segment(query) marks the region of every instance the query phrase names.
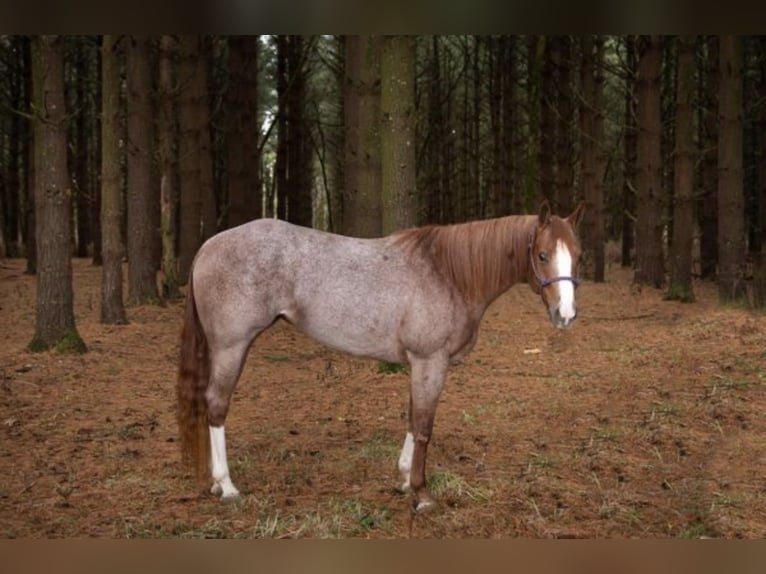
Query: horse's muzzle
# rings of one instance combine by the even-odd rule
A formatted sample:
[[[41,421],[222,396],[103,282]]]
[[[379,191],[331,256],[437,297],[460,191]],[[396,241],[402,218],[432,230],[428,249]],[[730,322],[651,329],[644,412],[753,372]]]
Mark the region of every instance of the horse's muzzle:
[[[557,306],[548,308],[550,318],[554,326],[560,329],[566,329],[571,328],[577,316],[576,308],[573,308],[572,313],[565,316],[561,314],[560,308]]]

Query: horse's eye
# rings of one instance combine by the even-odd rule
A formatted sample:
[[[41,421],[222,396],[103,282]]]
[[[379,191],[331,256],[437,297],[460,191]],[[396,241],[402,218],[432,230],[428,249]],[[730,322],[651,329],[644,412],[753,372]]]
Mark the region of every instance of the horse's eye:
[[[543,251],[541,251],[538,256],[541,262],[546,263],[548,262],[549,257],[547,252]]]

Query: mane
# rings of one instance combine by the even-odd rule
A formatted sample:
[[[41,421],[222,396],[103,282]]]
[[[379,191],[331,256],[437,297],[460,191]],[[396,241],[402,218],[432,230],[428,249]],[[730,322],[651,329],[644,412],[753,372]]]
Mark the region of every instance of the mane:
[[[392,236],[395,244],[407,249],[413,254],[417,253],[429,260],[436,271],[453,284],[467,301],[489,302],[518,281],[524,279],[528,265],[526,258],[528,244],[536,216],[508,216],[494,219],[442,226],[434,225],[400,231]]]

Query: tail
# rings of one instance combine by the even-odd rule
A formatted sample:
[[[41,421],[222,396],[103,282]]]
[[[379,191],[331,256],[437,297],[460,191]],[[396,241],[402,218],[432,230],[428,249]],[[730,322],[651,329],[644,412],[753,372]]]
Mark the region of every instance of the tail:
[[[190,272],[184,322],[181,335],[179,367],[177,385],[177,419],[179,430],[182,461],[189,468],[194,470],[198,478],[203,478],[207,473],[210,454],[210,444],[205,393],[209,378],[209,355],[207,341],[198,317],[193,289],[193,278]]]

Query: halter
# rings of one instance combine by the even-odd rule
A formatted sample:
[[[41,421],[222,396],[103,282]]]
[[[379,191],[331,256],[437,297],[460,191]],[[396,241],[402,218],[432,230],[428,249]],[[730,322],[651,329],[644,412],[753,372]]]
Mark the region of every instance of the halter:
[[[559,276],[548,279],[544,278],[539,272],[536,266],[535,259],[534,259],[532,247],[537,234],[537,227],[530,237],[528,248],[530,263],[533,272],[540,285],[541,290],[554,283],[562,281],[570,281],[576,288],[580,283],[580,279],[573,276]]]

